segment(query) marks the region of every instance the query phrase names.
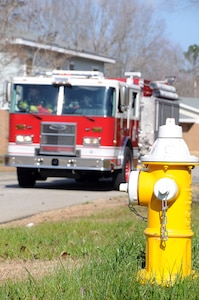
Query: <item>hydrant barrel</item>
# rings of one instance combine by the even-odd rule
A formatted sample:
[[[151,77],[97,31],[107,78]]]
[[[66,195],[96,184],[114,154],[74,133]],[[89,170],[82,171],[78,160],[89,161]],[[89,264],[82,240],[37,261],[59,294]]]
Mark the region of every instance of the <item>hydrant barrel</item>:
[[[173,166],[162,165],[162,172],[159,168],[159,174],[150,164],[148,171],[154,178],[154,183],[163,178],[162,176],[175,180],[178,190],[176,194],[176,198],[167,201],[166,196],[163,200],[158,199],[154,193],[148,205],[148,225],[144,232],[146,237],[146,270],[141,272],[142,278],[149,279],[155,278],[158,283],[166,283],[174,281],[177,276],[185,276],[190,275],[192,271],[191,248],[191,239],[193,235],[191,228],[191,170],[192,166],[188,166],[172,165]]]
[[[132,188],[137,191],[137,196],[138,204],[147,206],[148,210],[148,220],[147,227],[144,232],[146,239],[146,268],[141,270],[138,274],[141,281],[144,282],[149,280],[161,284],[170,284],[175,282],[176,278],[180,276],[184,277],[192,274],[191,241],[193,234],[191,227],[191,204],[192,200],[191,189],[192,178],[191,173],[192,168],[199,164],[198,158],[190,155],[188,147],[182,138],[182,127],[175,125],[175,119],[167,119],[166,124],[160,127],[158,137],[153,146],[149,155],[145,155],[142,159],[142,163],[145,169],[139,171],[137,186],[131,181],[129,181],[128,190],[129,195],[136,193],[129,192]]]

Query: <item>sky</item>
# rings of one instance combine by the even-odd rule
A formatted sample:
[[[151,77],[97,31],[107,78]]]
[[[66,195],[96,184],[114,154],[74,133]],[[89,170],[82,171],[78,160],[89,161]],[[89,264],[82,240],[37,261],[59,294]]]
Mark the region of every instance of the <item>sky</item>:
[[[164,19],[166,29],[167,37],[173,42],[180,45],[182,47],[183,51],[187,51],[189,46],[195,44],[199,45],[199,0],[147,0],[156,7],[158,16]]]

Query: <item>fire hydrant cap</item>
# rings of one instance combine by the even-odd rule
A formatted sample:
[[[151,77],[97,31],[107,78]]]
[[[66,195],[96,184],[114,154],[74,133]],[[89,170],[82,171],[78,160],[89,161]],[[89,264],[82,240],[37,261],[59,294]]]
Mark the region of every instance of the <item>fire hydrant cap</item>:
[[[190,155],[190,153],[186,143],[185,142],[182,137],[182,128],[175,124],[175,119],[166,119],[166,125],[160,126],[158,134],[158,138],[155,142],[151,150],[150,154],[142,157],[141,162],[167,162],[188,163],[199,164],[199,158],[195,156]]]
[[[166,120],[166,125],[163,125],[159,127],[158,136],[158,138],[182,138],[182,127],[177,125],[175,125],[175,119],[171,118]]]
[[[155,183],[154,188],[154,193],[157,199],[162,200],[171,200],[175,198],[178,192],[178,188],[177,185],[173,179],[167,178],[161,178]]]

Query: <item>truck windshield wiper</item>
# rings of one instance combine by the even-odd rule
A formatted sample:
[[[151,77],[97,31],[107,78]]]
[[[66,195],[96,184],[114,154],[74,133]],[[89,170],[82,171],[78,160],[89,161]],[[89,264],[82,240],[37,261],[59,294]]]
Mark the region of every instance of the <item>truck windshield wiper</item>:
[[[85,115],[82,116],[89,120],[93,122],[95,121],[95,119],[89,116]]]
[[[42,117],[41,116],[34,113],[30,112],[30,116],[31,115],[40,120],[42,120]]]

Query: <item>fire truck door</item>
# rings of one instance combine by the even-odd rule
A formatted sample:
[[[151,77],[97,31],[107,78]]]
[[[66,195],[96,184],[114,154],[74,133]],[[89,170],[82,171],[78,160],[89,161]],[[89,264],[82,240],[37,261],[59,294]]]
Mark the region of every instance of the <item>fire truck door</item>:
[[[125,136],[126,135],[127,127],[126,121],[127,119],[127,108],[125,100],[126,100],[126,92],[125,87],[121,87],[119,91],[118,108],[119,109],[117,109],[119,113],[120,123],[121,136]]]
[[[128,112],[127,114],[128,118],[127,122],[127,126],[129,129],[132,140],[133,141],[135,141],[137,137],[137,122],[135,122],[136,119],[137,121],[139,117],[138,100],[138,95],[139,97],[138,91],[132,90],[134,89],[129,89],[129,93],[128,100],[129,98]]]

